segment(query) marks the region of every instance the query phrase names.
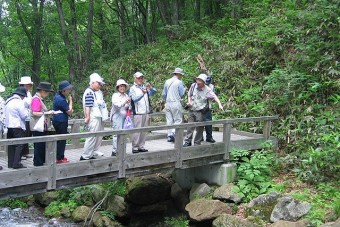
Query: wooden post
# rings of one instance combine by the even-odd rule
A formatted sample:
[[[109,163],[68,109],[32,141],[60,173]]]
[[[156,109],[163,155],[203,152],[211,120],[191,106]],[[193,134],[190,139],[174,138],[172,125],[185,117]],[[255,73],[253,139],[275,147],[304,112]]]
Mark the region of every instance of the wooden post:
[[[79,133],[80,131],[80,123],[75,121],[71,127],[71,133]],[[71,144],[72,144],[74,148],[80,148],[80,138],[76,139],[72,139]]]
[[[271,127],[271,123],[273,123],[269,120],[267,121],[265,121],[265,123],[263,131],[263,135],[266,140],[268,140],[270,136]]]
[[[126,150],[126,135],[118,135],[117,138],[117,158],[119,162],[119,168],[118,178],[125,178],[126,172],[126,155],[127,157]]]
[[[46,142],[46,154],[45,165],[49,166],[48,167],[48,175],[47,190],[51,190],[56,189],[56,159],[57,145],[57,141],[49,141],[51,142]]]
[[[175,131],[175,145],[177,161],[176,160],[175,168],[182,168],[182,153],[183,143],[184,129],[182,128],[176,128]]]
[[[225,152],[223,160],[226,162],[227,161],[229,161],[230,157],[229,153],[230,151],[231,134],[232,124],[223,124],[223,142],[225,145],[225,151],[227,152]]]

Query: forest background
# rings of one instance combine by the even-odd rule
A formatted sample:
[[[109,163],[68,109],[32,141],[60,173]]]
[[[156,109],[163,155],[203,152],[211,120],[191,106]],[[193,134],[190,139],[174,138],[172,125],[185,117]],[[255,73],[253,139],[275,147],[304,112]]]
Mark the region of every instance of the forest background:
[[[123,78],[132,84],[134,72],[141,71],[159,91],[153,102],[156,110],[163,110],[160,95],[164,82],[171,74],[175,67],[182,67],[187,75],[183,79],[187,87],[201,71],[197,59],[199,55],[204,59],[207,70],[213,77],[218,94],[227,112],[214,111],[214,119],[279,115],[279,120],[273,123],[273,135],[279,138],[279,150],[275,152],[275,167],[270,173],[270,178],[246,178],[238,182],[239,190],[249,199],[272,188],[286,192],[293,191],[295,196],[313,203],[313,208],[309,217],[315,225],[338,218],[340,214],[339,172],[340,148],[339,136],[340,76],[339,62],[340,50],[340,2],[335,0],[214,0],[113,0],[97,1],[69,0],[65,1],[55,0],[0,0],[0,83],[6,86],[6,96],[17,87],[21,76],[26,74],[32,77],[35,85],[42,81],[51,82],[56,90],[59,82],[66,79],[75,85],[74,96],[79,101],[84,90],[88,85],[89,75],[96,71],[104,77],[107,84],[103,87],[108,104],[114,90],[116,79]],[[235,127],[261,133],[261,125],[246,124]],[[84,116],[77,101],[75,118]]]

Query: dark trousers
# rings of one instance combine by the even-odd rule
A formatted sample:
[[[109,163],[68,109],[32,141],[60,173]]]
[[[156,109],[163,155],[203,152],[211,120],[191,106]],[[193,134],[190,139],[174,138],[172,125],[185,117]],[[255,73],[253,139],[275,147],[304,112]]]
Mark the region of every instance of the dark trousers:
[[[30,130],[30,123],[29,121],[25,121],[26,130],[25,133],[25,137],[30,137],[32,136],[32,132]],[[23,151],[21,155],[24,156],[29,154],[29,144],[27,143],[28,144],[23,144],[24,148],[23,146]]]
[[[53,125],[55,129],[56,134],[67,134],[68,132],[67,130],[68,126],[68,122],[59,122],[53,121]],[[64,155],[66,146],[66,140],[61,140],[57,141],[57,160],[62,160],[64,159]]]
[[[212,125],[206,125],[205,128],[206,136],[206,140],[208,140],[212,139]],[[204,115],[204,121],[211,121],[212,119],[212,114],[211,110],[208,110]]]
[[[9,145],[8,148],[8,168],[16,168],[20,166],[21,162],[21,154],[23,150],[24,145],[22,144],[18,144],[16,145]],[[7,138],[9,139],[14,138],[20,138],[25,137],[25,132],[23,129],[19,128],[8,128]]]
[[[43,166],[45,162],[46,152],[46,143],[44,142],[37,142],[39,143],[34,143],[34,155],[33,162],[34,166]],[[45,136],[46,134],[47,133],[43,132],[32,131],[32,135],[35,136]]]

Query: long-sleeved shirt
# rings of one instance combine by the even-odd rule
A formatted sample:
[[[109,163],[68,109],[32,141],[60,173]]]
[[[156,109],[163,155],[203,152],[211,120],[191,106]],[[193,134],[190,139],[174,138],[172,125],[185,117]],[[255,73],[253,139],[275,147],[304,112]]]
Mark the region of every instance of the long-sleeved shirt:
[[[21,128],[24,130],[26,130],[25,124],[25,120],[26,118],[29,114],[26,108],[25,109],[25,104],[23,100],[21,99],[19,95],[15,94],[13,96],[6,100],[6,106],[5,110],[6,124],[7,128]]]
[[[162,94],[163,99],[167,102],[180,102],[185,93],[185,89],[182,81],[177,78],[177,76],[173,76],[173,77],[169,79],[165,82]]]

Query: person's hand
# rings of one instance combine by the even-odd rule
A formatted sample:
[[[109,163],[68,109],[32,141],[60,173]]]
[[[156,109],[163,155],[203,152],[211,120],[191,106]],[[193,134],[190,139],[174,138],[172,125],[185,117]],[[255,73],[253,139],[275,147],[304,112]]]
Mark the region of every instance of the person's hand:
[[[147,93],[147,89],[145,88],[143,88],[142,91],[144,94]]]
[[[72,103],[73,99],[71,95],[70,94],[68,98],[70,103],[71,101]]]
[[[53,115],[55,113],[53,112],[55,111],[51,110],[43,113],[46,115]]]
[[[152,85],[150,83],[146,83],[146,85],[144,85],[148,88],[147,89],[151,90],[152,89]]]
[[[224,111],[224,109],[222,105],[219,105],[219,109],[223,111]]]
[[[129,104],[131,101],[131,99],[129,97],[125,102],[125,104]]]

